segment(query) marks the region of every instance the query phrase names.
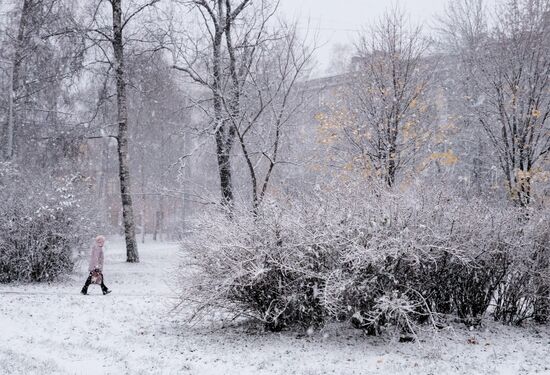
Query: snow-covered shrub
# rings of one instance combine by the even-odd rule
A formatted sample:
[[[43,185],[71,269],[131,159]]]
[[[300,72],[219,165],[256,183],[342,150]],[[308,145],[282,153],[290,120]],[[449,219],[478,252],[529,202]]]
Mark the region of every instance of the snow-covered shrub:
[[[507,272],[495,294],[495,307],[493,313],[494,319],[509,324],[520,324],[527,319],[534,318],[539,322],[546,323],[550,316],[550,214],[547,210],[541,209],[529,213],[528,220],[521,226],[523,233],[523,245],[521,250],[511,254]]]
[[[393,326],[401,333],[416,334],[416,328],[418,324],[418,314],[426,307],[415,297],[416,301],[412,299],[405,293],[401,293],[395,290],[393,292],[384,294],[376,299],[365,315],[358,311],[352,316],[352,321],[356,326],[366,328],[368,333],[373,334],[379,334],[382,327]]]
[[[269,330],[275,331],[297,324],[307,327],[322,324],[325,318],[325,314],[320,296],[323,280],[319,275],[323,266],[325,251],[319,248],[321,241],[300,241],[305,238],[292,236],[298,231],[307,232],[304,228],[292,228],[292,224],[303,225],[303,221],[299,219],[288,221],[283,220],[282,211],[275,206],[266,206],[256,217],[247,212],[235,213],[231,219],[222,212],[212,212],[201,219],[198,223],[196,234],[183,243],[184,252],[185,276],[182,284],[185,289],[183,299],[195,303],[197,313],[204,315],[219,309],[238,315],[248,316],[264,323]],[[189,269],[193,270],[191,274],[187,274]]]
[[[50,281],[73,270],[74,260],[73,251],[79,248],[91,229],[92,211],[83,207],[75,194],[75,180],[56,179],[45,175],[30,175],[14,169],[1,175],[0,188],[0,245],[0,282],[25,281]]]
[[[497,209],[477,201],[467,201],[454,195],[424,189],[400,194],[380,194],[376,205],[378,212],[369,207],[366,217],[373,222],[365,247],[348,253],[351,286],[347,290],[347,308],[353,311],[355,325],[374,333],[389,320],[375,308],[377,301],[396,294],[409,301],[416,308],[408,310],[410,321],[434,323],[440,315],[455,313],[467,324],[477,323],[486,311],[496,288],[506,270],[506,253],[517,251],[515,232],[510,230],[509,222],[513,222],[515,214],[512,208]],[[376,320],[369,319],[373,313],[377,316]],[[373,259],[373,254],[379,254],[378,260]]]
[[[502,320],[502,298],[515,304],[532,299],[527,310],[533,314],[533,278],[536,274],[531,272],[526,282],[516,277],[533,270],[524,263],[534,255],[532,233],[528,229],[532,222],[519,208],[479,200],[462,198],[457,194],[426,187],[399,192],[368,188],[352,184],[325,187],[309,194],[299,194],[265,204],[256,216],[245,210],[236,210],[231,218],[220,211],[205,213],[194,232],[182,245],[185,263],[182,300],[193,304],[198,319],[223,310],[233,316],[248,316],[264,323],[268,329],[277,330],[294,326],[308,327],[321,325],[328,320],[348,320],[357,327],[374,334],[393,326],[406,333],[414,334],[421,323],[439,326],[446,316],[456,316],[469,326],[478,324],[488,311],[493,310],[497,319]]]

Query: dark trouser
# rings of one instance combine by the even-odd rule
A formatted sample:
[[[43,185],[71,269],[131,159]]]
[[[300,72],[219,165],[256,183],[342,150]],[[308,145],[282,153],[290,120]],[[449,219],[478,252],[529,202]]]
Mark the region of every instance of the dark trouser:
[[[87,293],[87,290],[89,286],[91,283],[92,276],[92,272],[91,271],[82,289],[82,292]],[[101,275],[101,280],[102,280],[100,285],[102,290],[102,292],[106,292],[108,289],[104,283],[104,278],[102,273],[100,273]]]

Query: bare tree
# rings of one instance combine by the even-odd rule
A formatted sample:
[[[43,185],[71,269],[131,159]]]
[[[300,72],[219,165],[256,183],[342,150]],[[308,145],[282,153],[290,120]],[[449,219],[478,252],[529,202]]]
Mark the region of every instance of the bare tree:
[[[307,49],[296,33],[296,27],[274,22],[274,16],[278,8],[278,1],[242,1],[235,4],[230,0],[184,2],[200,13],[199,22],[210,37],[207,45],[189,37],[176,46],[175,58],[180,61],[174,67],[188,74],[193,81],[207,88],[212,93],[212,107],[203,108],[213,123],[223,204],[231,207],[234,198],[232,150],[235,142],[240,146],[250,180],[252,209],[256,212],[268,189],[274,168],[279,162],[283,134],[289,120],[302,103],[298,99],[296,87],[299,79],[305,75],[314,49]]]
[[[520,206],[527,206],[532,200],[532,180],[537,171],[537,167],[549,156],[550,147],[550,2],[543,0],[514,0],[509,2],[502,8],[492,31],[485,39],[482,46],[471,57],[471,80],[479,94],[474,105],[476,115],[487,136],[497,156],[498,162],[505,178],[507,189],[513,201]]]
[[[19,90],[22,59],[22,53],[29,36],[28,33],[29,21],[30,23],[34,5],[33,0],[24,0],[16,39],[14,49],[14,55],[12,65],[10,81],[10,86],[8,92],[9,97],[8,112],[8,116],[5,133],[5,148],[4,150],[5,158],[9,160],[13,157],[14,149],[14,133],[16,118],[15,120],[16,112],[15,105]]]
[[[30,143],[31,138],[35,141],[45,136],[46,131],[56,127],[60,121],[59,114],[63,113],[57,100],[61,95],[61,87],[68,87],[81,70],[83,39],[81,35],[71,32],[75,24],[75,12],[71,5],[59,0],[38,1],[34,0],[25,0],[13,10],[15,21],[13,27],[7,26],[5,46],[9,52],[9,86],[6,91],[7,101],[7,114],[3,129],[4,138],[2,144],[2,152],[7,159],[13,158],[18,148]],[[30,121],[46,123],[39,129],[30,129]],[[29,149],[34,149],[37,142],[33,142]],[[64,92],[64,99],[68,98],[69,94]]]
[[[141,221],[142,239],[147,231],[153,235],[153,240],[161,239],[168,231],[172,234],[177,232],[183,216],[189,213],[184,211],[183,193],[174,191],[180,186],[175,169],[180,166],[179,159],[183,153],[188,151],[185,137],[188,127],[182,127],[182,123],[188,123],[188,111],[180,109],[184,98],[185,87],[180,86],[180,73],[174,70],[169,63],[159,53],[152,58],[148,56],[137,56],[128,59],[128,77],[130,120],[133,125],[131,133],[132,141],[130,153],[137,155],[132,160],[131,168],[136,171],[135,177],[139,182],[132,185],[140,190],[141,198],[138,206],[141,212]]]
[[[444,16],[439,18],[440,25],[439,30],[443,34],[445,46],[449,53],[465,53],[471,54],[477,51],[481,46],[483,39],[486,37],[488,29],[487,20],[487,14],[485,8],[485,0],[459,0],[447,3]]]
[[[306,76],[308,64],[311,60],[314,49],[306,47],[299,37],[295,25],[289,26],[283,24],[279,29],[271,32],[265,32],[264,40],[257,39],[252,50],[246,45],[247,41],[241,41],[245,45],[233,47],[238,51],[243,51],[244,57],[240,59],[240,74],[234,74],[234,83],[239,89],[239,109],[235,110],[230,104],[227,112],[236,132],[250,178],[253,212],[256,213],[267,192],[275,166],[279,164],[284,135],[290,135],[288,125],[293,116],[303,105],[303,97],[298,90],[298,81]]]
[[[358,43],[348,86],[328,116],[322,118],[322,143],[335,144],[334,149],[343,153],[347,168],[359,168],[363,173],[379,176],[389,188],[394,185],[400,171],[418,152],[419,147],[425,142],[430,123],[433,119],[429,109],[428,89],[433,75],[434,62],[425,56],[431,43],[423,36],[421,27],[409,27],[404,12],[395,8],[384,15],[373,28],[367,31],[360,39]]]
[[[494,155],[503,174],[509,196],[516,205],[523,207],[529,206],[533,198],[532,184],[538,172],[542,172],[550,150],[550,59],[550,2],[542,0],[513,0],[501,5],[493,27],[488,27],[489,19],[483,8],[483,0],[463,0],[458,3],[451,3],[444,24],[444,31],[450,42],[450,50],[458,54],[461,67],[458,78],[464,89],[466,101],[464,109],[471,113],[484,132],[490,150]],[[550,289],[547,278],[541,277],[548,269],[549,257],[546,234],[534,238],[535,251],[529,276],[533,277],[534,297],[533,317],[540,322],[546,322],[548,318]]]
[[[125,59],[125,43],[124,32],[131,20],[146,9],[155,5],[161,0],[151,0],[140,3],[132,3],[133,9],[123,17],[122,0],[106,0],[110,3],[112,10],[112,23],[109,27],[97,24],[101,14],[100,8],[104,0],[99,0],[94,7],[92,23],[95,27],[91,27],[88,31],[94,44],[101,50],[108,64],[114,71],[116,86],[116,94],[117,114],[116,119],[118,131],[116,136],[119,167],[119,176],[124,228],[127,257],[127,261],[132,263],[139,262],[139,257],[136,238],[135,225],[131,191],[129,153],[129,139],[128,106]],[[104,43],[109,42],[113,51],[113,59],[106,53]],[[99,34],[99,38],[94,37]]]
[[[124,66],[123,30],[124,26],[122,18],[121,0],[111,0],[113,15],[113,33],[111,42],[113,47],[117,97],[117,112],[118,134],[117,138],[118,144],[119,172],[122,206],[127,255],[127,261],[132,263],[139,262],[139,257],[136,239],[134,218],[130,188],[129,158],[128,155],[128,124],[127,97]]]
[[[241,83],[240,79],[246,71],[239,70],[234,39],[236,35],[250,42],[243,56],[248,62],[250,58],[247,54],[254,53],[254,45],[261,36],[267,20],[273,15],[269,0],[259,0],[257,7],[250,7],[255,1],[245,0],[235,2],[231,0],[194,0],[192,1],[178,1],[198,13],[198,21],[209,41],[203,44],[204,34],[198,38],[187,35],[185,39],[173,42],[175,61],[174,68],[184,72],[195,82],[208,89],[212,95],[212,111],[206,110],[212,120],[216,145],[216,153],[222,199],[222,203],[230,209],[233,203],[234,198],[231,163],[231,154],[236,137],[236,128],[230,118],[237,118],[240,110]],[[246,69],[248,65],[244,61],[240,68]],[[252,9],[247,13],[247,7]],[[254,23],[259,21],[259,27]]]
[[[476,194],[480,195],[493,189],[494,171],[492,167],[493,153],[479,126],[474,106],[479,95],[472,73],[472,64],[473,58],[482,48],[488,32],[488,24],[487,13],[484,0],[460,0],[448,2],[443,17],[438,18],[439,26],[440,46],[446,60],[445,69],[448,73],[442,84],[446,93],[445,98],[450,117],[449,121],[453,124],[457,132],[453,138],[454,147],[463,167],[462,173],[467,177]]]

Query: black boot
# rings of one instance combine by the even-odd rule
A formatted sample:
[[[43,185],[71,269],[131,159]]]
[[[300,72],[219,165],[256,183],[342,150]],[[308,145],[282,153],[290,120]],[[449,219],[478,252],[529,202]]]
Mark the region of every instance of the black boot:
[[[104,283],[104,278],[102,273],[101,275],[101,290],[102,288],[103,295],[106,295],[112,292],[108,289]]]
[[[81,291],[81,294],[86,295],[87,295],[87,290],[89,286],[91,283],[91,274],[90,274],[85,283]]]

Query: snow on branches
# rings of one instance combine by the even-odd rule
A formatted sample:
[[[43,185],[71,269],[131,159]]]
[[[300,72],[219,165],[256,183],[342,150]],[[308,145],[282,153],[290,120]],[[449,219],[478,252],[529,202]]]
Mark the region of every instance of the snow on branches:
[[[456,316],[469,326],[478,325],[487,313],[507,323],[519,323],[535,314],[537,301],[548,300],[548,292],[540,287],[548,284],[548,269],[542,260],[548,258],[548,242],[542,239],[547,232],[548,212],[528,216],[518,207],[495,205],[474,199],[467,200],[433,187],[424,187],[401,193],[351,184],[341,185],[321,188],[313,194],[296,194],[288,200],[270,201],[255,215],[246,210],[238,211],[230,218],[222,212],[209,212],[197,221],[196,233],[182,243],[181,302],[195,307],[193,319],[202,319],[224,310],[229,317],[244,316],[264,323],[266,328],[274,331],[299,326],[305,328],[320,326],[330,320],[348,320],[355,326],[375,335],[391,326],[412,335],[425,323],[439,327],[448,318]]]

